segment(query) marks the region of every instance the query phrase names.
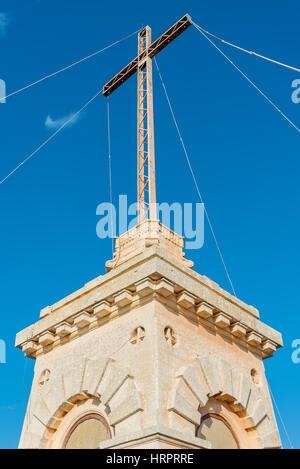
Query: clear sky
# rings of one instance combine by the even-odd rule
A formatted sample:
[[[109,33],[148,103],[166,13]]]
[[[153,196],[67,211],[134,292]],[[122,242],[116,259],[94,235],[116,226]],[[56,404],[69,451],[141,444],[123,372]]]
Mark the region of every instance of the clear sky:
[[[299,135],[209,44],[193,27],[157,56],[190,157],[238,296],[259,309],[263,321],[282,332],[285,347],[265,362],[267,376],[294,446],[300,448],[299,419],[300,364],[292,363],[292,341],[300,337],[299,294],[299,201]],[[22,352],[14,348],[15,333],[38,320],[40,309],[55,302],[104,272],[105,261],[111,257],[111,242],[96,237],[96,205],[109,199],[105,98],[100,96],[73,125],[69,127],[0,187],[0,256],[1,314],[0,339],[6,340],[7,364],[0,364],[0,447],[9,448],[17,447],[33,372],[33,361],[27,360],[27,368]],[[148,24],[155,38],[187,12],[204,28],[246,48],[299,67],[299,33],[300,5],[294,1],[177,1],[127,2],[116,0],[112,3],[93,0],[0,0],[0,79],[6,80],[8,93],[75,61]],[[107,80],[136,55],[136,36],[112,49],[0,104],[0,180],[53,132],[52,124],[80,108]],[[158,201],[197,202],[197,196],[159,81],[154,73],[154,90]],[[132,78],[111,96],[111,122],[113,197],[116,202],[118,194],[128,194],[129,200],[136,200],[136,78]],[[300,106],[291,101],[291,83],[299,74],[221,45],[223,49],[290,118],[300,125]],[[207,226],[204,247],[186,254],[195,261],[195,269],[229,290],[228,281]],[[283,444],[288,447],[287,441],[279,421]]]

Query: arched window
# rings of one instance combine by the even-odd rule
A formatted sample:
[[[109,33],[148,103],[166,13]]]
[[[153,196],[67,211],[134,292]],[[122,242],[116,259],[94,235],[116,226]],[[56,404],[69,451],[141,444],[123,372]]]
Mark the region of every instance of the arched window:
[[[111,438],[111,435],[109,427],[107,423],[103,417],[96,413],[92,413],[85,416],[80,419],[73,425],[64,441],[63,448],[66,449],[98,449],[101,442],[110,438]]]
[[[208,413],[202,417],[200,425],[196,432],[196,436],[205,440],[211,443],[213,449],[239,449],[238,441],[233,432],[230,426],[223,417],[217,414],[213,413]]]

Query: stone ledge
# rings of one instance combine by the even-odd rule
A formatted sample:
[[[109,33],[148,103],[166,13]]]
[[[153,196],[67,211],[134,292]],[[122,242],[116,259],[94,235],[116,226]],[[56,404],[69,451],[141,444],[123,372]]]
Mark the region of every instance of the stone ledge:
[[[50,306],[48,306],[41,311],[43,316],[49,317],[78,299],[88,294],[98,287],[105,287],[108,282],[112,279],[131,269],[134,266],[143,264],[147,261],[154,257],[158,257],[185,272],[192,278],[196,280],[225,299],[237,305],[254,317],[259,318],[259,313],[257,309],[252,306],[248,305],[223,289],[218,284],[206,277],[188,268],[186,268],[180,263],[170,256],[162,249],[159,247],[154,246],[148,248],[142,253],[108,273],[99,276],[88,282],[81,288]]]
[[[113,438],[105,441],[100,444],[100,449],[116,449],[127,448],[144,449],[148,448],[157,449],[163,448],[176,449],[211,449],[211,444],[202,439],[185,435],[175,430],[159,425],[154,427],[144,429],[132,434]]]
[[[231,335],[244,340],[246,330],[249,346],[258,347],[265,357],[273,355],[274,349],[282,346],[281,334],[263,323],[252,315],[252,309],[227,293],[222,295],[216,288],[215,284],[207,279],[204,285],[203,277],[180,264],[160,248],[153,247],[147,249],[145,253],[128,262],[104,276],[89,283],[89,293],[83,293],[84,288],[49,308],[52,312],[31,326],[18,333],[16,339],[16,346],[21,348],[29,341],[37,341],[42,334],[55,331],[59,325],[67,322],[72,324],[73,320],[85,310],[85,320],[79,325],[84,326],[93,320],[93,327],[101,327],[101,322],[97,324],[97,307],[108,302],[107,307],[100,309],[98,318],[109,314],[116,306],[111,304],[114,299],[118,307],[124,307],[134,301],[144,298],[143,294],[147,293],[149,298],[153,295],[160,295],[176,300],[175,290],[182,292],[178,294],[179,303],[185,304],[189,313],[202,320],[208,321],[212,318],[221,327],[231,326]],[[57,330],[63,335],[69,332],[72,326],[64,331]],[[227,321],[219,321],[223,316],[229,319],[229,325]],[[69,340],[76,338],[73,334],[69,334]],[[133,292],[136,288],[144,293]],[[31,348],[33,356],[36,351]],[[26,353],[30,356],[29,349]],[[79,319],[75,319],[75,325]]]

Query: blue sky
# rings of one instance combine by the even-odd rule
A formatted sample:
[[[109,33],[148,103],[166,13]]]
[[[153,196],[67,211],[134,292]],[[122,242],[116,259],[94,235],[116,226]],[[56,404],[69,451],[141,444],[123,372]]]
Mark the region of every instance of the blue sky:
[[[238,296],[260,310],[262,320],[282,332],[285,347],[265,362],[267,376],[294,446],[300,448],[299,419],[300,364],[292,363],[292,341],[300,337],[300,319],[298,302],[300,257],[298,245],[300,228],[299,217],[299,135],[208,43],[193,27],[157,56],[190,157]],[[6,340],[7,364],[0,364],[0,448],[17,448],[33,371],[33,362],[28,360],[26,368],[22,352],[14,348],[15,333],[38,320],[40,309],[64,297],[104,271],[104,263],[111,255],[111,242],[96,237],[96,206],[109,198],[105,100],[101,95],[77,120],[0,187],[0,252],[1,316],[0,339]],[[300,7],[297,2],[245,1],[151,1],[151,8],[142,7],[140,2],[115,1],[113,7],[95,0],[0,0],[0,78],[7,82],[7,91],[11,92],[107,45],[147,24],[151,26],[154,39],[187,12],[204,28],[246,48],[299,67],[299,27]],[[56,122],[80,108],[107,80],[136,55],[136,38],[134,37],[96,57],[7,100],[7,104],[0,104],[0,180],[55,130]],[[156,72],[154,76],[157,179],[158,201],[197,202],[197,197]],[[116,202],[118,194],[128,194],[130,202],[136,199],[136,79],[132,78],[111,96],[111,124],[113,195]],[[300,104],[291,103],[292,81],[300,75],[221,45],[223,49],[296,124],[300,125]],[[200,250],[187,252],[187,257],[194,259],[196,269],[229,290],[228,282],[207,225],[204,246]],[[289,445],[279,422],[283,443]]]

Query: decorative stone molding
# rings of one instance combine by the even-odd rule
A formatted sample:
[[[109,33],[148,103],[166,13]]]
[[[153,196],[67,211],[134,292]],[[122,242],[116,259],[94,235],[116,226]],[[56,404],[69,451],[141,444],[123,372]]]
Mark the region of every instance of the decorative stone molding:
[[[111,312],[111,305],[107,301],[103,301],[100,303],[94,308],[93,312],[98,318],[102,318],[109,315]]]
[[[233,339],[242,341],[245,347],[254,347],[263,358],[271,357],[280,345],[273,340],[273,336],[264,336],[255,327],[255,321],[251,320],[247,325],[208,303],[187,290],[163,277],[156,279],[151,275],[135,282],[128,281],[127,286],[115,294],[97,301],[92,305],[88,305],[84,311],[76,312],[66,320],[56,323],[51,323],[51,315],[47,315],[48,329],[36,335],[31,334],[28,340],[17,344],[28,357],[34,358],[37,353],[44,353],[43,346],[47,352],[47,346],[52,344],[56,347],[60,343],[57,339],[73,340],[80,334],[87,332],[90,328],[101,327],[101,322],[96,319],[115,317],[113,313],[118,311],[118,308],[124,308],[134,302],[136,306],[141,301],[152,301],[154,295],[158,301],[170,301],[170,308],[177,304],[176,312],[183,314],[194,314],[196,319],[211,327],[213,323],[216,327],[216,332],[222,333],[222,330],[231,334]]]
[[[240,337],[245,336],[247,331],[245,327],[240,323],[236,323],[232,325],[231,329],[231,333],[236,337]]]
[[[175,346],[177,342],[177,340],[176,335],[173,329],[169,326],[166,326],[164,330],[164,335],[165,339],[169,345],[171,347]]]
[[[188,309],[194,306],[195,302],[195,297],[188,293],[189,292],[183,291],[185,292],[180,293],[177,298],[177,304],[181,306],[186,309]]]
[[[49,381],[51,373],[49,369],[44,369],[40,375],[39,381],[39,385],[41,386],[45,386]]]
[[[24,435],[22,447],[50,448],[55,440],[55,434],[67,413],[80,401],[84,401],[93,397],[99,399],[108,411],[106,417],[111,427],[117,428],[118,424],[135,414],[143,411],[143,406],[141,398],[136,388],[133,378],[128,370],[121,366],[114,360],[105,358],[101,356],[94,359],[88,359],[82,358],[61,375],[47,370],[47,380],[44,385],[40,387],[40,393],[35,396],[35,401],[31,403],[35,410],[35,416],[41,422],[45,422],[46,428],[40,427],[40,434],[33,433],[30,424]],[[46,376],[43,370],[43,377]]]
[[[117,294],[114,298],[115,302],[118,306],[122,307],[126,306],[130,304],[132,300],[132,295],[130,291],[126,289]]]
[[[265,340],[262,346],[262,349],[267,355],[272,356],[273,354],[276,350],[277,349],[275,344],[271,341],[270,340]]]
[[[277,428],[274,428],[273,420],[269,414],[269,408],[261,394],[251,380],[247,378],[243,372],[221,358],[206,356],[201,358],[197,358],[192,364],[184,367],[176,373],[174,386],[169,397],[168,409],[170,413],[176,414],[196,427],[200,424],[201,416],[199,409],[205,406],[209,398],[213,398],[227,403],[234,413],[240,417],[241,426],[247,431],[255,429],[258,435],[261,447],[264,448],[277,448],[281,446],[280,439]],[[189,398],[191,392],[195,399]]]
[[[23,344],[22,346],[22,350],[24,353],[26,357],[30,357],[33,358],[38,348],[38,344],[30,340]]]
[[[112,260],[106,262],[106,268],[108,272],[141,253],[154,245],[160,246],[182,263],[184,265],[189,268],[193,268],[194,262],[185,259],[184,246],[184,237],[180,236],[165,226],[158,220],[145,220],[145,221],[126,232],[119,237],[115,237],[115,251]]]
[[[137,345],[144,341],[145,337],[145,329],[141,326],[140,326],[136,328],[132,333],[130,341],[132,345]]]
[[[153,281],[149,279],[144,279],[141,281],[136,283],[135,285],[136,289],[136,293],[142,296],[143,297],[145,297],[152,293],[155,287],[155,285]]]
[[[261,345],[262,339],[260,335],[254,332],[250,332],[247,336],[247,342],[251,345],[256,346]]]
[[[221,312],[214,316],[214,321],[217,327],[223,328],[222,329],[230,326],[230,317],[227,315]]]
[[[128,448],[128,443],[130,440],[130,448],[135,449],[155,448],[156,449],[171,449],[178,448],[179,450],[186,449],[210,449],[211,445],[207,442],[199,438],[188,436],[178,431],[159,425],[157,426],[136,431],[131,434],[129,438],[128,436],[116,437],[105,441],[100,444],[100,449],[119,449]]]
[[[39,337],[39,344],[43,346],[46,346],[52,344],[55,340],[55,335],[52,333],[48,331],[47,331]]]
[[[58,336],[61,337],[65,337],[71,334],[72,330],[72,328],[68,323],[64,322],[58,325],[57,326],[55,331]]]
[[[175,301],[174,288],[176,292],[184,291],[195,298],[195,306],[190,307],[187,311],[183,308],[179,309],[179,314],[186,314],[195,315],[195,320],[204,321],[209,325],[215,314],[222,312],[230,318],[231,327],[223,329],[225,333],[231,332],[233,340],[240,340],[247,345],[256,349],[258,354],[265,358],[272,356],[273,348],[264,344],[268,341],[278,348],[282,346],[281,334],[258,320],[259,314],[255,308],[244,303],[219,287],[216,283],[186,267],[173,256],[159,246],[152,246],[112,271],[89,282],[85,286],[53,305],[46,308],[40,321],[17,334],[16,346],[25,350],[27,355],[32,358],[41,353],[47,353],[47,346],[44,351],[42,346],[37,343],[40,336],[48,331],[52,333],[64,322],[70,325],[65,329],[69,335],[55,333],[58,339],[65,336],[65,340],[75,340],[78,335],[78,328],[73,325],[74,317],[83,310],[88,311],[94,318],[90,328],[100,327],[103,321],[96,321],[102,315],[97,316],[94,311],[102,301],[107,301],[111,306],[111,315],[108,309],[104,312],[109,319],[113,319],[116,315],[118,305],[113,305],[113,300],[116,294],[116,285],[120,285],[120,293],[125,289],[129,291],[127,301],[150,301],[153,294],[159,301],[164,298],[171,303]],[[140,282],[145,281],[153,282],[155,289],[146,297],[134,292],[131,287],[137,288]],[[247,334],[253,331],[261,337],[261,344],[253,345],[246,341],[243,330],[239,327],[238,323],[245,328]],[[60,340],[55,340],[54,346],[60,346]],[[207,307],[201,306],[202,302],[210,306],[212,310]],[[222,334],[223,330],[217,327],[216,332]],[[79,333],[86,333],[89,328],[83,329]],[[37,345],[25,345],[32,342]],[[202,316],[208,314],[207,318]],[[174,281],[170,281],[171,277]]]
[[[82,328],[87,326],[92,322],[92,318],[90,314],[88,312],[84,311],[82,312],[81,312],[74,317],[74,323],[73,321],[74,326],[76,326],[81,329]]]
[[[214,310],[214,308],[208,304],[204,302],[201,302],[196,308],[196,312],[198,316],[204,319],[207,319],[213,316]]]
[[[173,294],[174,294],[174,285],[170,282],[163,278],[162,279],[157,281],[156,286],[156,292],[163,296],[164,297],[168,297]]]

